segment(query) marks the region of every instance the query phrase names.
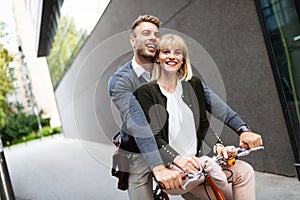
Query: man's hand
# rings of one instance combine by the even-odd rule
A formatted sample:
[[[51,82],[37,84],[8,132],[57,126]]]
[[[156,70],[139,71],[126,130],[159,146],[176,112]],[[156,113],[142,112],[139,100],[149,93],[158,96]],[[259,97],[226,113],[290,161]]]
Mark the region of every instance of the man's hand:
[[[248,147],[250,149],[255,147],[262,146],[263,144],[262,138],[259,134],[248,131],[243,132],[240,136],[240,144],[238,144],[242,147]]]
[[[156,181],[164,185],[164,189],[183,189],[182,179],[179,171],[173,170],[167,168],[163,165],[159,165],[155,167],[154,167],[152,171],[156,179]]]

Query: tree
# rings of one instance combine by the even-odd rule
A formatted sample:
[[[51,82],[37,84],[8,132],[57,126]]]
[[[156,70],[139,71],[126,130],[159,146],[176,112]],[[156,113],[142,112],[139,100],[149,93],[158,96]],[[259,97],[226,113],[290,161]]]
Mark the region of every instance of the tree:
[[[6,27],[6,24],[4,22],[0,22],[0,40],[2,44],[5,42],[7,42],[7,36],[9,36],[9,34],[5,31]]]
[[[13,91],[13,87],[12,82],[13,73],[9,68],[9,64],[13,59],[13,58],[9,53],[7,49],[1,44],[0,45],[0,128],[3,128],[5,124],[7,115],[11,112],[11,108],[7,100],[6,96],[9,92]],[[1,23],[0,21],[0,37],[5,37],[7,34],[4,30],[5,27],[3,22]]]
[[[7,94],[14,91],[13,84],[13,71],[9,66],[9,62],[13,61],[13,57],[9,54],[8,50],[4,48],[3,44],[0,43],[0,135],[4,145],[16,143],[23,140],[31,134],[35,132],[39,129],[38,125],[37,118],[34,114],[27,114],[22,111],[22,106],[19,104],[15,105],[15,109],[18,111],[13,112],[11,107],[7,100]],[[0,42],[3,41],[5,42],[5,38],[8,34],[4,31],[5,27],[5,24],[0,22]],[[42,119],[41,122],[43,126],[49,126],[49,119]],[[40,117],[42,115],[43,111],[42,110],[39,114]]]
[[[79,50],[87,38],[87,33],[83,30],[77,30],[75,24],[74,19],[66,16],[61,16],[52,47],[50,54],[47,58],[48,65],[51,78],[53,86],[56,87],[58,83],[71,64]]]

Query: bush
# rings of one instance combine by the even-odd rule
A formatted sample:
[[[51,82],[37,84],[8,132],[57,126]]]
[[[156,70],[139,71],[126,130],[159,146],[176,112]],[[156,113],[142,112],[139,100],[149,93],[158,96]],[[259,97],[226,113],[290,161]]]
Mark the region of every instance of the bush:
[[[0,130],[0,135],[4,146],[8,146],[10,145],[28,141],[40,138],[43,136],[47,136],[55,134],[60,133],[61,129],[61,127],[57,127],[52,129],[49,125],[49,119],[46,119],[42,120],[44,125],[42,129],[42,134],[40,133],[36,116],[34,115],[27,115],[23,113],[19,113],[17,114],[11,114],[8,118],[6,125]]]
[[[42,131],[43,135],[43,136],[47,136],[52,135],[53,132],[51,127],[47,126],[49,127],[43,127]]]
[[[52,134],[62,133],[61,132],[61,127],[54,127],[52,130]]]
[[[10,140],[5,139],[7,138],[2,137],[4,147],[12,145],[21,143],[26,142],[37,139],[40,139],[42,136],[45,137],[60,133],[61,127],[50,128],[52,127],[49,126],[45,126],[47,127],[43,127],[42,130],[43,135],[40,134],[39,131],[34,131],[30,133],[25,136],[19,137],[16,139]]]
[[[32,132],[37,130],[38,128],[37,120],[31,115],[27,115],[23,113],[19,113],[17,114],[12,114],[8,116],[7,122],[5,126],[1,129],[1,134],[3,141],[4,145],[8,143],[13,144],[22,139]]]

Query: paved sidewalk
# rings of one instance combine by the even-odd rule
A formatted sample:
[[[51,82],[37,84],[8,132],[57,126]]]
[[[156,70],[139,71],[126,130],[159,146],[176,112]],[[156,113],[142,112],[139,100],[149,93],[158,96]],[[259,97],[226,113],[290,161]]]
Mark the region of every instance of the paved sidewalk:
[[[35,141],[25,144],[21,144],[5,149],[5,155],[15,195],[17,200],[115,200],[128,200],[127,193],[116,189],[116,179],[110,175],[111,155],[114,150],[113,145],[102,144],[77,140],[79,139],[67,139],[60,135]],[[290,200],[299,199],[300,195],[300,183],[296,178],[292,178],[264,173],[256,172],[257,190],[257,200],[264,200],[274,199]],[[181,197],[171,197],[172,200],[177,200],[182,199]]]

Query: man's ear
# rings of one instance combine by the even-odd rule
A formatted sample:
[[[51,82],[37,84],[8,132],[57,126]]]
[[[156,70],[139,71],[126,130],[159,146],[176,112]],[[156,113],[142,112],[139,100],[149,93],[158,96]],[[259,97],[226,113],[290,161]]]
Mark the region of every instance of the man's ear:
[[[130,39],[130,43],[133,49],[135,46],[135,36],[134,38],[131,34]]]

